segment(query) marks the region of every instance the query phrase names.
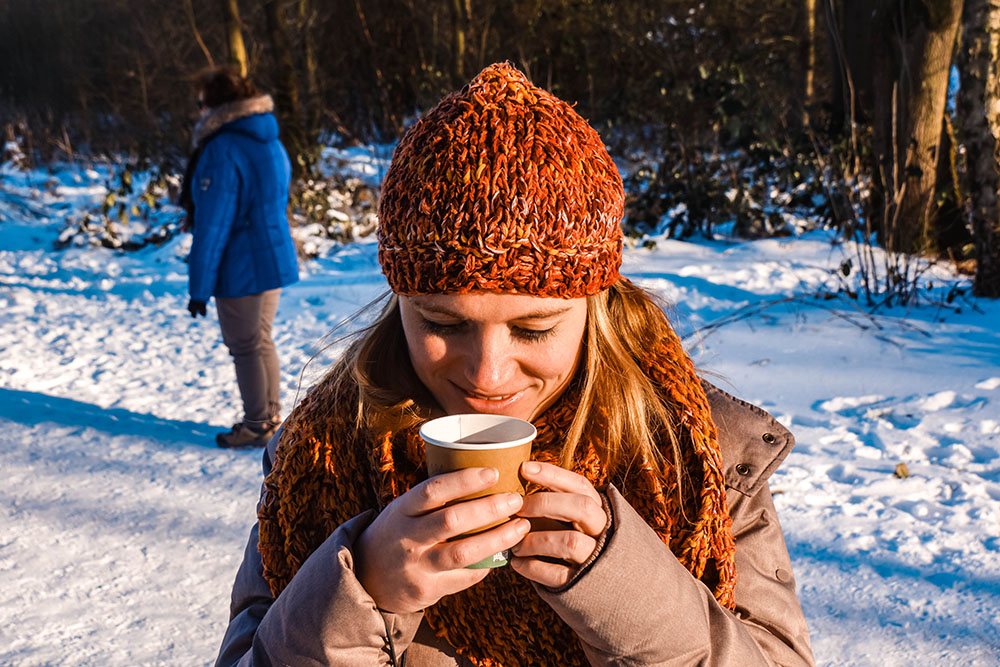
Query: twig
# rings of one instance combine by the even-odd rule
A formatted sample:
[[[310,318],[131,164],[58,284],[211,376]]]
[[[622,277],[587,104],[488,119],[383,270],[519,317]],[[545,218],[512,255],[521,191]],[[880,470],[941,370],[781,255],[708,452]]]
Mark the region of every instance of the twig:
[[[876,329],[883,330],[884,326],[878,323],[877,318],[874,312],[866,312],[851,300],[843,298],[841,295],[837,295],[838,300],[845,304],[850,305],[858,314],[863,316],[869,320]],[[930,338],[932,334],[911,323],[904,318],[895,323],[898,327],[919,333],[925,337]],[[816,303],[817,307],[827,310],[836,315],[843,317],[843,314],[830,307],[823,303]]]
[[[749,304],[733,312],[719,318],[698,329],[696,329],[681,337],[682,343],[696,336],[703,340],[709,333],[734,322],[746,319],[778,305],[804,299],[804,295],[795,295],[776,300]]]
[[[682,342],[686,343],[695,338],[703,342],[710,334],[732,323],[748,319],[776,306],[797,301],[810,304],[865,331],[873,328],[879,331],[885,331],[885,326],[879,322],[875,314],[862,310],[857,304],[841,295],[833,295],[838,302],[849,305],[856,313],[867,320],[867,324],[859,321],[838,309],[814,300],[817,294],[796,294],[788,297],[746,305],[703,326],[681,336]],[[898,327],[915,332],[927,338],[931,337],[931,333],[903,319],[895,323]],[[903,347],[899,343],[879,334],[874,334],[876,338],[890,343],[899,347]]]

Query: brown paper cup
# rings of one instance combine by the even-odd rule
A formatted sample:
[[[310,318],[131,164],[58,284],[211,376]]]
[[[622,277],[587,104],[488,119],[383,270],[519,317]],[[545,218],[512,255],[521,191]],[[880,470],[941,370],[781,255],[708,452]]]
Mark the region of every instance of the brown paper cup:
[[[473,467],[494,467],[500,472],[497,484],[481,492],[457,499],[456,503],[498,493],[510,492],[524,494],[524,481],[520,474],[521,463],[530,459],[531,444],[536,434],[534,426],[526,421],[512,417],[484,414],[460,414],[447,416],[426,422],[420,429],[419,433],[425,444],[428,475],[431,476]],[[508,562],[509,554],[501,552],[468,567],[478,569],[504,566]],[[499,522],[465,534],[470,535],[487,530],[504,522]]]

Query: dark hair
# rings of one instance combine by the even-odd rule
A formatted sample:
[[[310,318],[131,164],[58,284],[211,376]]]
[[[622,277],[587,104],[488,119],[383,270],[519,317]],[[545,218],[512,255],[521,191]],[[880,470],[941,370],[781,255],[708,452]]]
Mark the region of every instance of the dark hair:
[[[255,97],[261,94],[250,79],[242,76],[227,67],[217,67],[203,71],[197,76],[198,90],[202,93],[204,105],[209,108],[214,108],[233,101]]]

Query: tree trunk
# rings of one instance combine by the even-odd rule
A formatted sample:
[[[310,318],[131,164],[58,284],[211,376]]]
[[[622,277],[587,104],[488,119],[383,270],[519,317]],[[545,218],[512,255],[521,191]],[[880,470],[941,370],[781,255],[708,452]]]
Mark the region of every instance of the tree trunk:
[[[317,59],[313,29],[314,18],[308,0],[299,0],[298,7],[300,28],[302,33],[304,64],[306,72],[307,104],[307,118],[310,132],[315,131],[318,125],[321,112],[322,97],[318,75],[319,68]]]
[[[966,148],[966,185],[971,202],[972,224],[977,263],[974,285],[975,295],[1000,299],[1000,208],[997,201],[1000,196],[1000,92],[1000,0],[967,0],[962,20],[964,33],[959,55],[961,83],[956,103],[956,110],[963,132],[962,140]]]
[[[958,261],[964,258],[964,250],[971,242],[971,236],[967,228],[966,215],[963,202],[965,201],[957,172],[957,145],[954,128],[949,115],[945,113],[942,119],[942,125],[934,201],[929,216],[930,225],[927,235],[928,251],[934,255]]]
[[[880,238],[885,248],[893,252],[913,253],[925,250],[932,225],[931,216],[935,193],[942,125],[950,69],[961,13],[962,0],[923,0],[922,5],[898,0],[892,0],[876,15],[875,70],[875,90],[873,126],[873,149],[878,167],[884,201]]]
[[[810,123],[810,110],[814,103],[814,85],[816,64],[817,16],[817,0],[805,0],[806,50],[803,97],[804,101],[801,121],[804,127],[808,127]]]
[[[242,34],[238,0],[222,0],[222,6],[225,18],[228,50],[228,64],[242,76],[246,76],[248,72],[247,56]]]
[[[906,141],[905,149],[901,146],[900,155],[905,155],[901,197],[895,232],[892,236],[897,245],[895,249],[905,252],[916,252],[926,249],[932,226],[931,213],[935,193],[942,124],[947,98],[948,81],[962,8],[962,0],[923,0],[931,16],[917,32],[919,56],[910,61],[915,64],[905,106],[907,132],[899,136]]]
[[[452,29],[452,65],[451,70],[453,85],[458,86],[464,85],[465,81],[466,35],[469,13],[469,8],[466,4],[467,0],[450,0],[449,6],[451,15]]]
[[[275,102],[281,118],[283,140],[291,158],[293,175],[301,177],[308,167],[305,163],[307,146],[301,120],[301,106],[294,62],[287,38],[286,27],[279,0],[265,0],[263,5],[275,68]]]

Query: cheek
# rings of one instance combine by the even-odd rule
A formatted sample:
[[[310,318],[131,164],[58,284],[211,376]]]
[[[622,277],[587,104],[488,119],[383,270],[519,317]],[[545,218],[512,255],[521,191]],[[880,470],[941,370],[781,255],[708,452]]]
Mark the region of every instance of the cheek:
[[[535,355],[535,368],[537,373],[550,381],[565,383],[574,375],[580,361],[585,325],[585,321],[577,323],[569,335],[562,337],[544,352]]]
[[[546,356],[543,362],[547,366],[546,373],[554,379],[562,381],[573,375],[577,365],[578,359],[579,346],[573,347],[572,343],[567,343],[552,354]]]
[[[446,365],[448,355],[447,346],[441,338],[428,335],[422,332],[418,332],[411,336],[408,331],[407,338],[407,345],[412,365],[419,378],[426,383],[432,373]]]

